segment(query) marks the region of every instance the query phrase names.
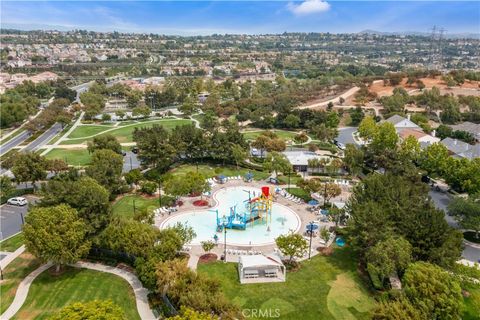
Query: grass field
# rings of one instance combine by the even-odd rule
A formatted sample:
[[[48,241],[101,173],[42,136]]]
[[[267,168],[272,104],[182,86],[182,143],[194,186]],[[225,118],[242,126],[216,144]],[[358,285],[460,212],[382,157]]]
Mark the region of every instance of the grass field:
[[[143,209],[151,210],[155,209],[159,207],[159,201],[158,197],[153,198],[146,198],[140,195],[126,195],[115,202],[112,206],[113,215],[114,215],[126,218],[132,218],[134,215],[134,201],[135,203],[135,210],[145,210]],[[162,200],[162,206],[166,206],[172,202],[171,198],[163,195]]]
[[[219,175],[232,176],[236,176],[240,175],[243,176],[250,172],[252,173],[255,180],[260,180],[268,178],[270,174],[266,172],[251,170],[239,167],[238,171],[235,166],[213,166],[202,164],[198,165],[198,171],[203,174],[207,178],[214,177]],[[183,175],[187,174],[189,172],[196,172],[197,168],[195,165],[182,165],[178,167],[170,170],[168,174]]]
[[[288,140],[293,140],[293,139],[297,134],[298,133],[294,132],[283,130],[270,130],[272,131],[280,138],[287,141]],[[258,130],[260,131],[244,132],[243,135],[246,140],[254,140],[266,130]]]
[[[23,306],[13,319],[47,319],[64,307],[75,302],[84,302],[94,300],[105,300],[109,299],[122,308],[126,315],[127,319],[140,319],[137,311],[135,299],[133,291],[127,281],[115,275],[91,270],[68,267],[64,273],[58,276],[51,275],[49,271],[45,271],[34,280],[31,286],[26,300]]]
[[[470,286],[466,288],[470,294],[470,296],[468,297],[464,297],[464,311],[462,315],[462,319],[465,320],[470,320],[479,319],[480,311],[480,286],[470,285]]]
[[[0,288],[0,315],[9,307],[13,300],[15,296],[16,291],[21,281],[29,274],[33,271],[40,266],[40,262],[31,255],[27,253],[23,253],[18,257],[11,262],[3,271],[4,279],[1,283]]]
[[[251,309],[272,310],[279,309],[280,315],[279,319],[310,320],[324,319],[343,320],[370,319],[372,310],[375,304],[374,300],[363,284],[356,271],[356,264],[349,249],[337,249],[330,257],[316,256],[310,261],[303,262],[300,271],[287,273],[287,281],[283,283],[273,283],[240,285],[238,278],[237,264],[220,262],[209,264],[202,264],[198,266],[198,270],[220,280],[222,288],[227,297],[244,309]]]
[[[67,164],[77,166],[85,166],[91,163],[91,154],[89,154],[88,150],[84,148],[82,149],[63,149],[57,148],[52,150],[46,154],[46,159],[59,159],[64,160]]]
[[[81,144],[91,139],[95,135],[99,135],[106,133],[114,135],[120,143],[132,142],[132,135],[134,128],[147,127],[155,125],[161,125],[169,130],[181,125],[185,125],[191,123],[191,120],[185,119],[166,119],[158,120],[134,123],[115,127],[111,125],[83,125],[78,127],[68,136],[69,140],[62,141],[61,144]]]
[[[12,252],[19,248],[19,247],[23,245],[24,240],[23,233],[18,233],[18,234],[0,242],[0,251]]]

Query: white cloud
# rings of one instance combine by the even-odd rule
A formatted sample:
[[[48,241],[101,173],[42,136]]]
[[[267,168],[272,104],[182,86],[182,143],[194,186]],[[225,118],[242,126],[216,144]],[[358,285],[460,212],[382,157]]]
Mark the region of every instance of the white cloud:
[[[329,10],[331,5],[327,2],[323,0],[306,0],[299,4],[295,4],[291,2],[287,5],[287,8],[296,15],[306,15],[316,13],[324,12]]]

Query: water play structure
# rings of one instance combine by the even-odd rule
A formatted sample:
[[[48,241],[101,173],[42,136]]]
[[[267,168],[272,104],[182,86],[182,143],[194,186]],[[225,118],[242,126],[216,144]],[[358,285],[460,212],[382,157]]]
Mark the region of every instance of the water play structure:
[[[219,216],[219,209],[216,210],[216,216],[217,232],[223,231],[223,228],[232,229],[245,230],[248,226],[252,226],[256,224],[269,224],[272,219],[272,207],[273,201],[272,190],[267,186],[261,187],[261,193],[255,197],[255,193],[249,190],[243,190],[248,193],[248,199],[244,201],[245,208],[241,214],[237,210],[237,206],[230,207],[229,215]]]

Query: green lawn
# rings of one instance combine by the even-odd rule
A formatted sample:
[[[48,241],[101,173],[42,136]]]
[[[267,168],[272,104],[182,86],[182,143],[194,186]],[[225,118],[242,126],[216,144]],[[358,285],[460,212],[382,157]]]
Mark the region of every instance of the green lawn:
[[[3,271],[4,279],[0,285],[0,315],[9,307],[13,300],[18,286],[23,279],[29,274],[33,271],[40,266],[40,262],[31,255],[27,253],[24,253],[18,257],[11,262]]]
[[[287,191],[289,191],[289,193],[302,199],[307,202],[311,200],[312,199],[309,193],[304,190],[300,188],[291,188]]]
[[[0,251],[12,252],[19,248],[19,247],[23,245],[24,237],[23,238],[23,233],[18,233],[18,234],[0,242]]]
[[[77,166],[85,166],[91,163],[91,156],[86,148],[80,149],[66,149],[54,148],[50,152],[46,154],[46,159],[60,159],[64,160],[67,164]]]
[[[62,308],[70,304],[77,302],[84,302],[94,300],[105,300],[109,299],[122,308],[126,315],[127,319],[140,319],[137,311],[134,294],[132,289],[128,282],[121,278],[112,274],[85,269],[73,268],[69,267],[64,273],[58,276],[52,276],[48,270],[44,272],[34,280],[31,286],[26,300],[23,306],[13,319],[47,319]]]
[[[90,140],[89,136],[101,134],[107,130],[114,128],[115,129],[107,132],[105,134],[113,134],[121,143],[132,142],[132,135],[134,128],[147,127],[155,125],[161,125],[169,131],[177,126],[184,125],[191,123],[192,121],[188,119],[165,119],[163,120],[157,120],[114,127],[105,125],[85,125],[77,127],[69,136],[70,140],[66,140],[60,143],[63,144],[79,144],[84,142]]]
[[[470,285],[466,288],[469,293],[470,293],[470,297],[464,297],[464,311],[462,315],[462,319],[465,320],[472,320],[479,319],[480,309],[480,286]]]
[[[271,310],[279,309],[280,315],[279,319],[300,319],[304,320],[313,319],[351,320],[360,319],[370,319],[372,310],[375,304],[374,299],[363,284],[356,271],[356,263],[349,248],[337,249],[330,257],[316,256],[310,261],[303,262],[300,271],[287,273],[287,281],[283,283],[274,283],[241,285],[238,280],[237,264],[220,262],[209,264],[202,264],[197,267],[199,272],[208,274],[221,281],[221,286],[226,296],[243,309],[252,309]]]
[[[219,175],[232,176],[236,176],[240,175],[243,176],[249,172],[252,173],[255,180],[262,180],[267,178],[271,175],[269,173],[260,171],[246,169],[241,167],[237,170],[236,166],[231,166],[227,165],[223,166],[213,166],[204,164],[200,164],[198,167],[198,171],[203,174],[207,178],[215,177]],[[194,165],[182,165],[171,170],[170,170],[168,174],[185,175],[189,172],[196,171],[197,167]]]
[[[284,140],[292,140],[297,134],[298,133],[284,130],[272,130],[276,135]],[[266,130],[258,130],[260,131],[244,132],[243,131],[243,135],[246,140],[254,140]]]
[[[155,209],[159,207],[159,201],[158,197],[154,198],[146,198],[139,195],[128,195],[121,198],[114,203],[112,207],[113,215],[128,218],[132,218],[134,214],[134,201],[135,203],[135,210],[145,210],[143,209],[151,210]],[[170,202],[170,198],[166,197],[162,197],[162,206],[164,206]]]

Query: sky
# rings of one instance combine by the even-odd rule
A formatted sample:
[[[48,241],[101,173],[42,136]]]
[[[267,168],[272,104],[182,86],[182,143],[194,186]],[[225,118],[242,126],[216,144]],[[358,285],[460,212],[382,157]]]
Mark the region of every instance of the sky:
[[[444,28],[448,34],[461,33],[480,33],[480,1],[461,1],[336,1],[314,0],[292,1],[108,1],[1,1],[0,19],[2,28],[13,28],[25,30],[40,29],[53,29],[62,30],[83,29],[97,31],[143,32],[176,35],[240,34],[256,34],[294,32],[319,32],[346,33],[370,30],[385,32],[429,32],[434,25]]]

